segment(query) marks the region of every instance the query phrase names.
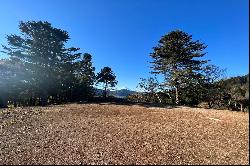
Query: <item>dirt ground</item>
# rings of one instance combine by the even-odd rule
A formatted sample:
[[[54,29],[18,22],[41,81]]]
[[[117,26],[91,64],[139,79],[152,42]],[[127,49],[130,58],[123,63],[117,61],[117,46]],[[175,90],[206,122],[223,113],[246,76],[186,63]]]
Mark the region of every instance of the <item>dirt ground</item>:
[[[191,108],[185,107],[169,108],[146,107],[135,105],[118,105],[105,103],[97,104],[72,104],[44,107],[33,107],[10,109],[0,109],[0,164],[111,164],[164,164],[168,165],[181,164],[249,164],[249,113],[234,112],[223,110],[207,110],[199,108]]]

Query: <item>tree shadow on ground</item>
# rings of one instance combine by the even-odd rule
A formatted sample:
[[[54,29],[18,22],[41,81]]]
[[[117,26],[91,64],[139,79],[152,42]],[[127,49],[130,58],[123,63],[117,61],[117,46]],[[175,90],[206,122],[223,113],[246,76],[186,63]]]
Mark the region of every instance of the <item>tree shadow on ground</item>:
[[[159,103],[155,103],[139,102],[132,102],[125,99],[119,98],[95,98],[88,100],[84,101],[80,101],[76,103],[79,104],[91,104],[108,105],[116,105],[133,106],[141,106],[146,108],[150,108],[154,107],[161,108],[170,109],[178,107],[174,105],[172,105]]]

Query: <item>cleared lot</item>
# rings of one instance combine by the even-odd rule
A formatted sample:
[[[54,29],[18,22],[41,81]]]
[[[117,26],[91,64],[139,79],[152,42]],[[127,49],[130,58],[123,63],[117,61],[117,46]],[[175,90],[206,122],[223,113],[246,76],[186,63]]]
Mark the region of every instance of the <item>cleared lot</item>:
[[[0,109],[0,164],[249,164],[249,122],[248,113],[244,113],[216,110],[207,110],[203,109],[182,107],[170,109],[164,108],[146,107],[135,105],[118,105],[101,103],[103,104],[74,104],[46,107],[34,107],[11,109]]]

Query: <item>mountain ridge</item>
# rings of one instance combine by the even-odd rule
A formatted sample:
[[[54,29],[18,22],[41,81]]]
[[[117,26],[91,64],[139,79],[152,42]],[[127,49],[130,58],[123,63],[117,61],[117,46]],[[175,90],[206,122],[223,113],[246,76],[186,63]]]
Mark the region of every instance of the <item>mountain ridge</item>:
[[[121,89],[117,90],[108,90],[108,92],[107,92],[109,96],[119,97],[120,98],[124,98],[128,96],[129,95],[137,93],[137,92],[132,90],[126,89]],[[97,96],[101,96],[103,94],[103,90],[101,89],[96,88],[95,91]]]

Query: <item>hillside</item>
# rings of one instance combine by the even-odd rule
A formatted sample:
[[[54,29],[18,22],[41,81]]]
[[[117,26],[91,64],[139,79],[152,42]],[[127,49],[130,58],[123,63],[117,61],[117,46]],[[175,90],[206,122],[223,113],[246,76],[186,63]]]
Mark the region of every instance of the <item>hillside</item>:
[[[93,104],[72,104],[43,107],[31,107],[11,109],[0,109],[0,122],[1,128],[0,147],[1,151],[0,160],[0,164],[81,164],[159,164],[172,165],[179,164],[184,165],[191,164],[202,164],[249,165],[249,118],[247,113],[226,111],[208,110],[196,108],[181,107],[173,108],[164,108],[148,107],[136,105],[122,105],[105,103]]]
[[[229,78],[222,81],[224,84],[225,88],[230,89],[237,86],[239,87],[243,87],[241,88],[246,89],[248,85],[249,88],[249,74],[246,74],[248,75],[233,77]]]
[[[249,99],[249,74],[246,74],[248,75],[234,77],[219,81],[225,90],[235,98],[244,98]]]

